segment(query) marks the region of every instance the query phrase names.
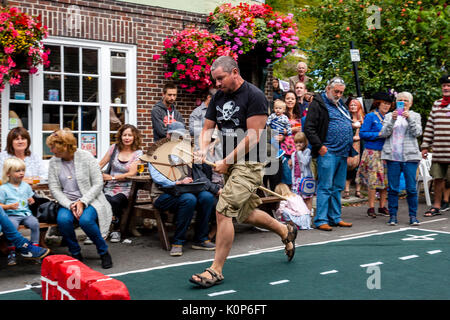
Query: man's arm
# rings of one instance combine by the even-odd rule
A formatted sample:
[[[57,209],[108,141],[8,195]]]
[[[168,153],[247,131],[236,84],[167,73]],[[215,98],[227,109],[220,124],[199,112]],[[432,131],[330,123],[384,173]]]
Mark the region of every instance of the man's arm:
[[[209,119],[205,119],[205,121],[202,130],[200,134],[199,141],[200,151],[202,155],[206,156],[207,150],[208,152],[208,147],[211,142],[211,138],[216,124],[215,122]]]
[[[259,141],[261,133],[265,126],[267,119],[267,115],[256,115],[250,117],[246,119],[247,129],[247,134],[245,138],[241,140],[237,146],[232,152],[228,154],[226,158],[222,160],[217,162],[215,170],[219,173],[223,174],[227,172],[230,165],[236,163],[238,159],[248,153]]]
[[[156,110],[152,110],[151,116],[153,131],[154,137],[154,141],[156,141],[165,137],[166,137],[167,133],[167,129],[165,125],[164,124],[164,117],[165,115],[160,112]]]

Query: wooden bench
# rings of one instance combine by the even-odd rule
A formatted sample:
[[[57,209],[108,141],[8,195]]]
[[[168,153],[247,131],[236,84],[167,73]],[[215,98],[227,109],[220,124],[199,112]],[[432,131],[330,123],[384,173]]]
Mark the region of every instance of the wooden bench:
[[[144,218],[155,219],[156,221],[159,238],[161,245],[164,250],[170,251],[171,247],[169,240],[168,233],[165,224],[174,221],[174,214],[167,212],[162,212],[154,207],[152,203],[147,203],[143,204],[138,204],[134,206],[133,218],[140,217]],[[266,197],[261,197],[262,204],[271,204],[280,202],[279,198],[275,196],[268,196]]]

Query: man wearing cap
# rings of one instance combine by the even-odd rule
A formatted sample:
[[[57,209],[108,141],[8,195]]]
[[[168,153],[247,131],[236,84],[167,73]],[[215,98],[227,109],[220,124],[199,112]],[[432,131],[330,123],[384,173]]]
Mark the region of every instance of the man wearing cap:
[[[434,201],[433,205],[429,210],[425,212],[425,216],[428,217],[441,214],[441,204],[442,198],[445,188],[445,182],[450,180],[450,92],[450,75],[443,75],[440,80],[442,90],[443,98],[434,102],[424,131],[423,142],[421,146],[423,159],[426,159],[431,147],[432,149],[432,164],[430,172],[434,179]],[[444,209],[448,208],[448,202],[447,204]]]
[[[194,238],[193,249],[208,250],[215,250],[215,246],[208,238],[208,229],[210,217],[214,210],[214,195],[220,194],[221,190],[219,185],[210,182],[212,170],[205,165],[194,164],[192,170],[186,165],[182,167],[182,171],[188,172],[178,180],[173,182],[157,170],[148,162],[149,172],[152,178],[152,183],[150,195],[154,206],[163,211],[168,210],[176,213],[175,222],[176,227],[173,239],[170,254],[172,256],[181,256],[183,253],[183,246],[186,241],[186,233],[190,225],[195,212],[197,212]],[[168,125],[167,137],[172,139],[189,138],[189,133],[185,128],[184,124],[180,122],[174,122]],[[204,184],[203,190],[195,194],[188,192],[177,194],[175,190],[176,185],[193,183],[193,178],[197,181],[201,180]],[[174,164],[180,164],[179,160],[176,156],[172,156],[170,161]],[[150,161],[149,155],[143,155],[140,159],[144,161]]]
[[[331,226],[352,227],[351,223],[344,222],[341,217],[341,192],[345,186],[347,167],[347,157],[357,155],[356,151],[352,147],[353,140],[352,119],[347,109],[341,99],[345,89],[345,84],[342,78],[336,77],[328,81],[325,92],[316,94],[310,104],[308,112],[306,116],[304,131],[306,136],[312,147],[312,156],[317,159],[318,188],[317,189],[317,213],[314,220],[314,223],[317,229],[325,231],[333,231]]]
[[[153,131],[153,137],[155,142],[166,137],[167,131],[167,126],[171,123],[176,121],[184,124],[184,120],[181,114],[175,107],[175,103],[177,96],[177,88],[175,84],[171,83],[164,84],[162,98],[153,108],[151,112],[151,116]]]

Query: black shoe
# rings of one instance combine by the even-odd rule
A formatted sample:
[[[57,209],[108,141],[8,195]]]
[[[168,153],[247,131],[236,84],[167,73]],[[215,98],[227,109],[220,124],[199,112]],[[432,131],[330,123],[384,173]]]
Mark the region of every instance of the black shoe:
[[[110,256],[109,252],[106,253],[100,256],[101,257],[101,261],[102,267],[103,269],[107,269],[112,268],[113,265],[111,256]]]
[[[80,262],[84,262],[83,255],[82,257],[81,253],[74,255],[72,254],[71,256],[76,259],[80,261]]]
[[[450,210],[450,207],[449,202],[442,201],[441,205],[440,212],[445,212],[449,210]]]

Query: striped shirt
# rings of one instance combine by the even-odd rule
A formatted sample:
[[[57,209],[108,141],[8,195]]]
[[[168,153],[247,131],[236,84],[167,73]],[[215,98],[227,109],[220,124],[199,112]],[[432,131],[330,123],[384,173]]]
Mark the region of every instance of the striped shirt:
[[[450,104],[445,107],[441,107],[442,98],[434,102],[433,106],[424,131],[423,142],[421,146],[422,149],[427,149],[432,148],[433,156],[433,162],[442,163],[450,163]]]

